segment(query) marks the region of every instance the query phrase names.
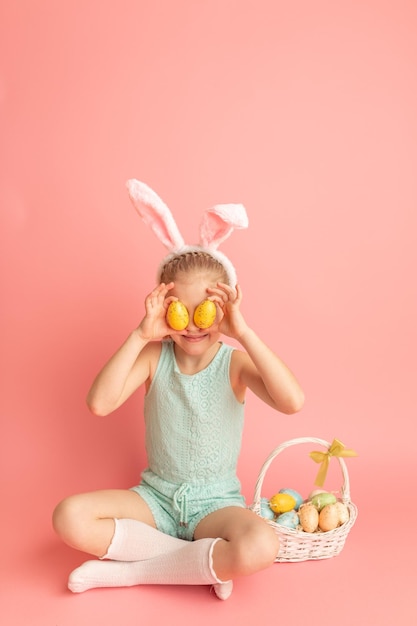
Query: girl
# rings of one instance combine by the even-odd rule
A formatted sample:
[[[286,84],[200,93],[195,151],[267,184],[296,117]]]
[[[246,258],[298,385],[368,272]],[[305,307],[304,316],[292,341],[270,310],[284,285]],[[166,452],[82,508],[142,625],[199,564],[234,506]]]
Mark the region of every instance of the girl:
[[[85,563],[70,575],[68,586],[75,593],[92,588],[152,584],[214,585],[216,596],[224,600],[231,595],[233,577],[254,573],[273,564],[279,549],[278,538],[272,527],[245,506],[236,470],[241,441],[245,394],[248,387],[273,409],[288,414],[298,411],[303,405],[303,393],[296,379],[279,357],[273,353],[247,324],[241,311],[242,290],[236,282],[234,269],[229,260],[207,244],[172,252],[160,265],[157,285],[146,298],[144,318],[99,373],[88,394],[87,403],[94,415],[106,415],[117,409],[143,383],[146,390],[144,406],[148,468],[143,472],[140,485],[128,490],[108,490],[72,496],[60,503],[54,511],[53,524],[58,535],[69,545],[100,558]],[[161,213],[165,238],[173,228],[167,208],[152,190],[137,181],[129,181],[131,198],[145,220],[161,234]],[[189,312],[189,324],[182,330],[173,330],[168,324],[166,314],[170,303],[179,300]],[[216,304],[216,321],[208,328],[199,328],[193,318],[193,311],[207,298]],[[231,348],[219,340],[222,334],[238,341],[243,350]],[[162,210],[155,217],[155,206]]]

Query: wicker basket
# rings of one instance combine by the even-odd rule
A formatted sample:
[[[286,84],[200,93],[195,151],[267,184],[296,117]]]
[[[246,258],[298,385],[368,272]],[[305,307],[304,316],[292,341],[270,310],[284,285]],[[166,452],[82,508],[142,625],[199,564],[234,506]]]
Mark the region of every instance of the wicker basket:
[[[339,554],[344,546],[346,538],[357,517],[357,508],[350,500],[350,493],[349,478],[346,465],[343,458],[337,457],[344,481],[340,491],[340,500],[347,506],[350,516],[348,521],[334,530],[323,532],[317,531],[313,533],[308,533],[304,531],[290,529],[278,524],[273,520],[267,520],[275,529],[280,539],[280,548],[275,562],[296,562],[308,560],[316,560],[330,558]],[[285,442],[274,449],[263,464],[256,483],[253,502],[249,508],[259,515],[261,514],[261,491],[265,475],[271,463],[282,451],[291,446],[308,443],[312,443],[321,445],[328,449],[331,445],[327,441],[316,438],[297,438]]]

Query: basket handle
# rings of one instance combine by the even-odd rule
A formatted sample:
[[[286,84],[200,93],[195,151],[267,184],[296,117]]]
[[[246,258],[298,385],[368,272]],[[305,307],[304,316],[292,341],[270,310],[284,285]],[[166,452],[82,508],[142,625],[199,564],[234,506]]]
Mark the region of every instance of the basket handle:
[[[312,437],[303,437],[286,441],[274,449],[266,459],[261,469],[255,486],[253,507],[259,507],[260,505],[262,485],[267,471],[273,460],[285,449],[292,446],[307,443],[313,443],[321,445],[328,449],[331,444],[325,440]],[[336,457],[339,463],[343,477],[344,483],[341,489],[341,498],[344,503],[350,502],[350,487],[348,471],[344,459],[340,457]]]

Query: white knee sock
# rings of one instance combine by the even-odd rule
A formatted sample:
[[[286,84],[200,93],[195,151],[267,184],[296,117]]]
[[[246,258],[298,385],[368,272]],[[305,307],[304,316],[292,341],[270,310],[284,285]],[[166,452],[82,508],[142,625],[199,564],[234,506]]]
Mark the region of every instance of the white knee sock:
[[[107,552],[101,559],[109,559],[119,561],[137,561],[149,559],[170,552],[175,551],[189,543],[188,541],[176,538],[161,532],[150,526],[142,522],[131,519],[114,519],[115,529],[113,537]]]
[[[218,597],[225,600],[231,592],[229,581],[225,583],[217,578],[213,570],[212,555],[214,546],[220,539],[207,538],[187,543],[174,552],[169,552],[147,560],[126,562],[108,561],[88,561],[71,573],[68,584],[69,589],[74,592],[82,592],[92,588],[130,586],[144,584],[213,585],[220,586]]]
[[[161,532],[150,526],[139,521],[131,519],[115,519],[115,529],[113,537],[107,552],[101,559],[110,559],[116,561],[139,561],[151,559],[161,555],[166,555],[171,552],[175,552],[184,547],[190,545],[189,541],[176,538]],[[231,595],[233,588],[233,582],[231,580],[223,582],[214,582],[214,590],[218,598],[225,600]]]

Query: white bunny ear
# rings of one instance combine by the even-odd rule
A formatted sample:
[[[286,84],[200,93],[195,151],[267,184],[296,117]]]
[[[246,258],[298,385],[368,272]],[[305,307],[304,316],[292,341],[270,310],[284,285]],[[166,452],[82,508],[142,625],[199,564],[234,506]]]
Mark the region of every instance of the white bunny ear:
[[[205,211],[200,227],[200,242],[202,246],[216,250],[220,243],[230,236],[231,232],[235,229],[243,229],[248,227],[248,219],[245,208],[242,204],[224,204],[217,205]]]
[[[180,233],[170,210],[156,193],[144,183],[134,179],[129,179],[126,184],[130,198],[135,208],[144,222],[150,226],[158,238],[169,251],[173,251],[182,248],[184,244],[184,240]]]

